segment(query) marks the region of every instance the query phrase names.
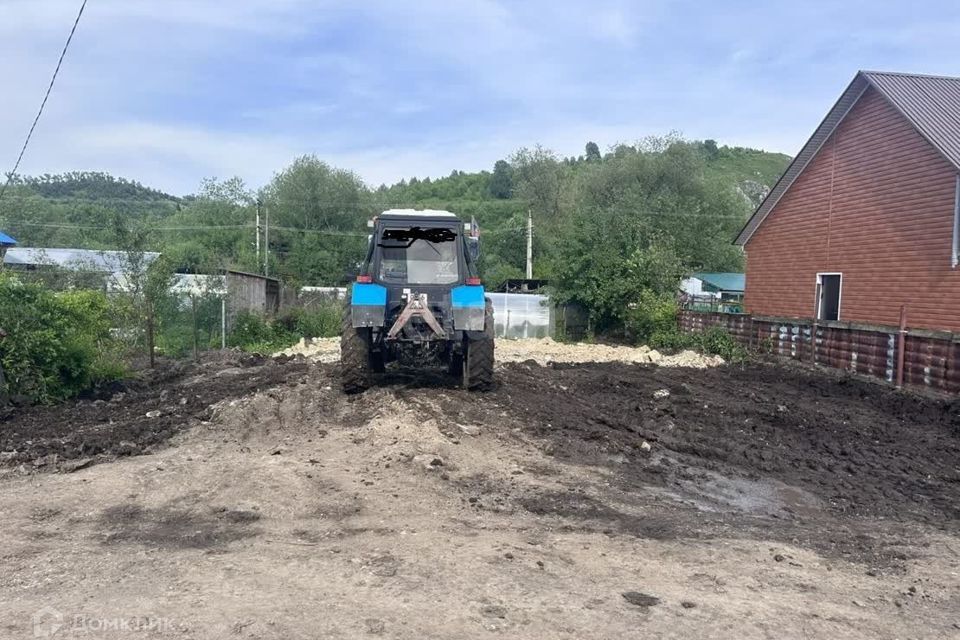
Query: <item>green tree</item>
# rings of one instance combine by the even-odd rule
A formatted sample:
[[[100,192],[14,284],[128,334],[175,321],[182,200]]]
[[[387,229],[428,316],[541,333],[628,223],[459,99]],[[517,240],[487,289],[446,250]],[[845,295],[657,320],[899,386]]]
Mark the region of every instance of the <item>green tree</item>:
[[[703,148],[708,158],[712,160],[718,157],[719,153],[719,149],[716,140],[708,139],[703,141]]]
[[[504,160],[498,160],[494,166],[493,174],[490,179],[489,190],[492,196],[499,199],[509,199],[513,194],[513,181],[512,168],[509,163]]]
[[[352,172],[331,167],[314,156],[302,156],[277,175],[263,191],[264,206],[270,210],[270,251],[280,275],[304,284],[341,284],[346,274],[363,256],[366,244],[365,222],[373,213],[372,198],[362,181]]]
[[[585,150],[586,162],[599,162],[601,159],[601,154],[598,145],[594,142],[591,141],[586,144]]]
[[[736,196],[731,185],[719,185],[705,178],[705,160],[698,146],[672,136],[645,140],[636,146],[620,145],[612,157],[600,164],[592,164],[578,172],[573,181],[573,199],[569,212],[561,215],[551,255],[553,282],[557,299],[578,302],[587,308],[598,331],[626,326],[632,309],[650,304],[650,300],[672,298],[684,273],[700,269],[735,270],[741,268],[741,256],[730,240],[749,213],[743,199]]]
[[[511,157],[511,163],[514,169],[516,193],[522,199],[530,203],[534,211],[547,218],[554,218],[560,214],[565,170],[553,152],[538,145],[532,149],[522,148]]]

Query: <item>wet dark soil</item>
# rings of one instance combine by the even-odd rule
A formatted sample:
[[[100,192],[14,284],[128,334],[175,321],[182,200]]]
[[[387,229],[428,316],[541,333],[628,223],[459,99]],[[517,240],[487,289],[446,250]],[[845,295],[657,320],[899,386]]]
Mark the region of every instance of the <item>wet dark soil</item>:
[[[0,466],[46,467],[69,470],[119,456],[140,454],[163,443],[183,429],[210,418],[210,406],[227,398],[238,397],[301,379],[311,365],[301,359],[271,358],[235,352],[215,352],[208,355],[199,363],[166,361],[154,369],[141,372],[136,378],[90,393],[87,397],[53,406],[40,406],[8,410],[0,419]]]
[[[603,486],[568,486],[561,490],[526,491],[511,480],[497,484],[489,478],[466,482],[458,488],[474,508],[498,511],[513,503],[529,512],[566,521],[562,527],[655,539],[711,538],[747,536],[809,547],[822,554],[900,571],[906,552],[931,529],[956,534],[960,529],[960,407],[956,400],[927,397],[830,372],[763,362],[700,370],[614,363],[540,366],[523,362],[502,367],[496,391],[479,397],[456,391],[418,390],[434,400],[446,420],[508,435],[516,426],[539,441],[544,451],[557,462],[605,469]]]
[[[715,486],[717,494],[752,486],[735,481],[777,481],[788,486],[768,485],[771,492],[780,494],[787,511],[820,506],[838,514],[955,526],[960,518],[960,402],[923,397],[869,382],[779,365],[758,363],[699,370],[613,364],[534,366],[524,364],[507,366],[492,402],[516,415],[529,431],[550,442],[550,453],[558,459],[590,464],[618,462],[618,479],[625,487],[651,485],[682,487],[698,483]],[[797,503],[791,508],[790,488],[801,489]],[[760,504],[764,496],[752,496]]]

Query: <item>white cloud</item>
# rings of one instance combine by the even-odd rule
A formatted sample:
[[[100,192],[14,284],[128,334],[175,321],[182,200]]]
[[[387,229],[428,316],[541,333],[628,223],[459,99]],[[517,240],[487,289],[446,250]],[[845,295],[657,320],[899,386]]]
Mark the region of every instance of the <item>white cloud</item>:
[[[130,168],[139,166],[150,170],[157,185],[177,193],[185,193],[195,188],[202,177],[227,177],[238,175],[254,185],[262,184],[296,156],[306,151],[294,140],[281,137],[217,131],[205,128],[143,122],[129,122],[88,127],[69,133],[64,141],[68,160],[85,166],[98,161],[120,175],[130,175]]]
[[[851,10],[827,1],[785,6],[704,6],[686,12],[671,4],[622,0],[567,1],[442,0],[346,2],[307,0],[91,0],[22,170],[31,173],[100,168],[178,193],[194,190],[202,177],[239,175],[258,187],[300,153],[313,153],[338,166],[355,170],[372,185],[414,175],[440,177],[455,169],[483,169],[522,146],[539,142],[563,155],[579,155],[588,139],[605,146],[679,128],[691,136],[795,152],[859,66],[953,73],[960,47],[950,36],[959,23],[946,4],[937,20],[898,14],[887,5],[849,21]],[[7,88],[0,106],[0,168],[9,168],[32,120],[80,0],[0,0],[0,74]],[[828,10],[839,29],[824,23],[817,12]]]
[[[626,47],[632,46],[635,42],[638,34],[638,28],[627,13],[619,8],[611,8],[598,11],[592,28],[601,38],[609,40],[621,46]]]

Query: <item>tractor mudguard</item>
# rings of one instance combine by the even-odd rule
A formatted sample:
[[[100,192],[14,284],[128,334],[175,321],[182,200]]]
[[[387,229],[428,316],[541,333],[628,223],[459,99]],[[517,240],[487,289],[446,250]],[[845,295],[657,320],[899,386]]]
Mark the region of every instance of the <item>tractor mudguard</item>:
[[[484,331],[485,306],[485,291],[483,285],[461,285],[451,289],[451,303],[455,330],[467,331]]]
[[[351,323],[354,328],[367,327],[382,327],[385,323],[385,319],[387,299],[387,289],[379,284],[367,283],[353,283],[351,291]]]

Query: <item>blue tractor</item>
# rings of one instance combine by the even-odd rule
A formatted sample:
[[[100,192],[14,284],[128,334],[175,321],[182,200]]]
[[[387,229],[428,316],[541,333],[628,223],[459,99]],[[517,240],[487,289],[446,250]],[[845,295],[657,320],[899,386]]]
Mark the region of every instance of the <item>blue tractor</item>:
[[[390,361],[409,367],[446,367],[468,390],[487,390],[493,385],[494,349],[494,323],[492,302],[486,296],[477,271],[479,252],[479,230],[475,222],[465,223],[449,212],[430,210],[389,210],[374,218],[366,257],[350,293],[341,336],[342,389],[348,393],[362,392],[372,384],[374,374],[382,372]]]

